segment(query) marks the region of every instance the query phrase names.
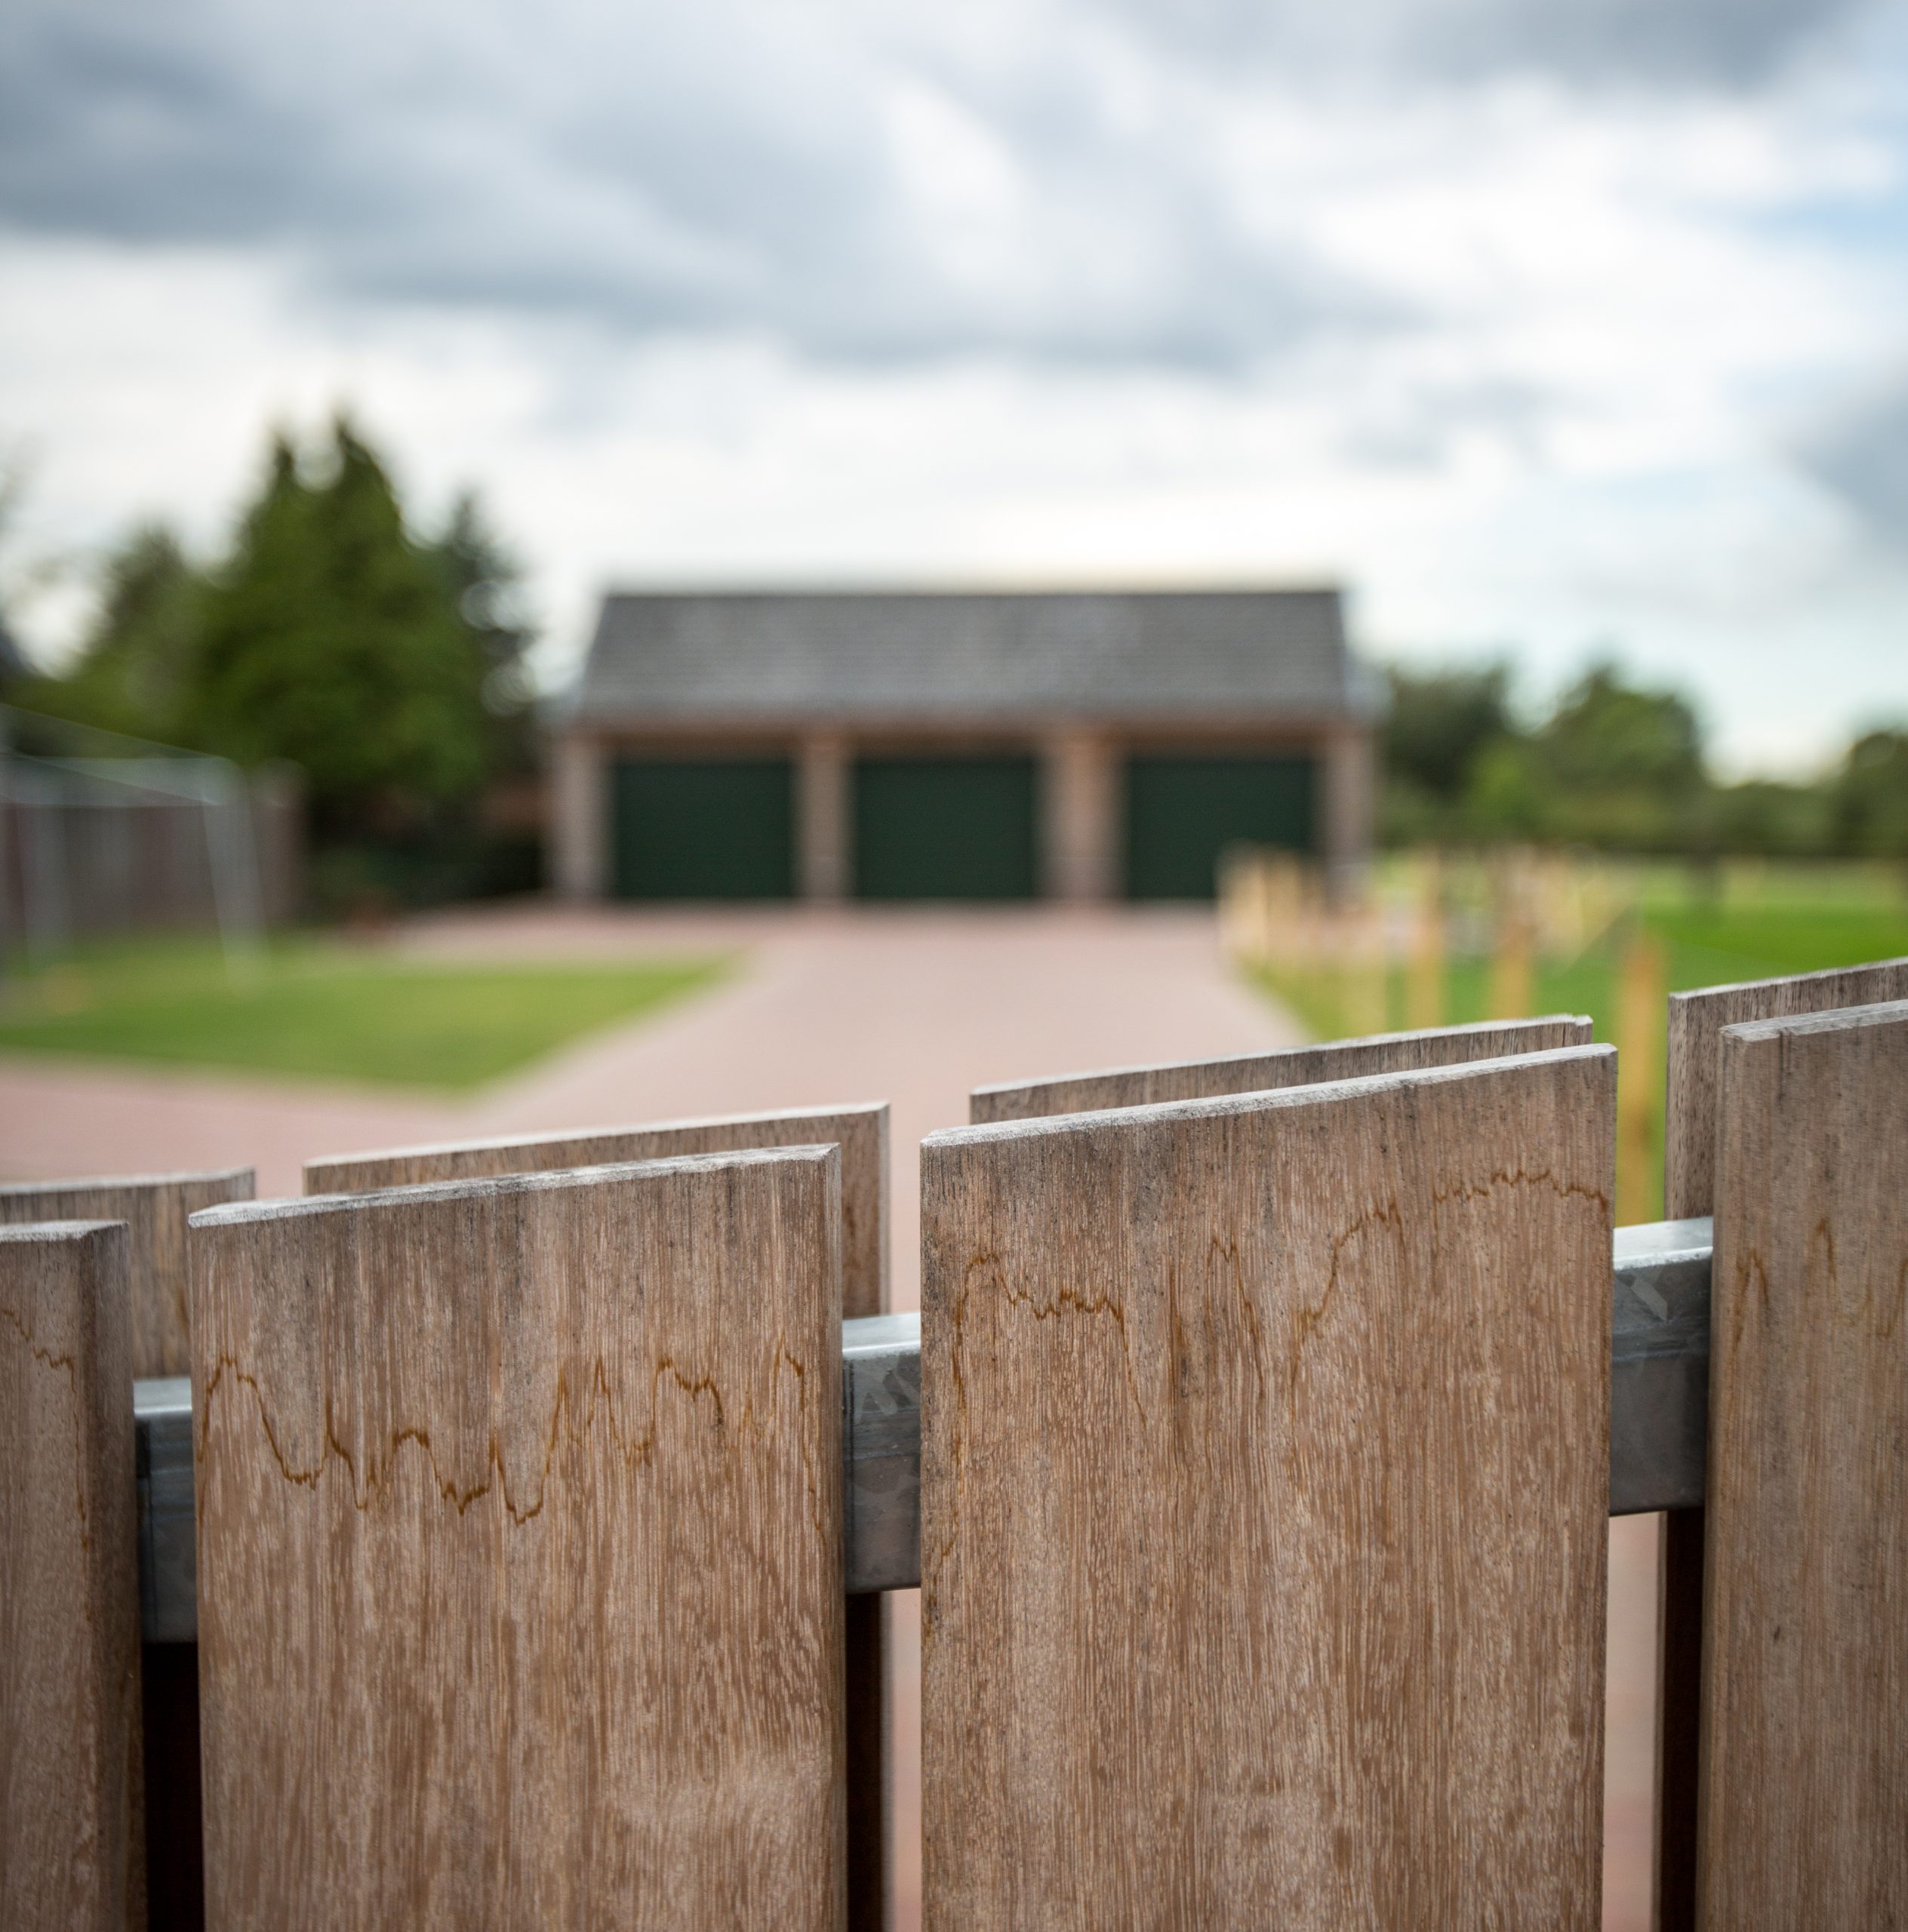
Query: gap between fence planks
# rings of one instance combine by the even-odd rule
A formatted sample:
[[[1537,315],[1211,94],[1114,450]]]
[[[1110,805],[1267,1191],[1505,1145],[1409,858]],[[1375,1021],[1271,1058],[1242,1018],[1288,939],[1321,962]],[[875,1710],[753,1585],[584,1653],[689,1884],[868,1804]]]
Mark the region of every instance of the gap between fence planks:
[[[885,1102],[749,1113],[527,1138],[506,1137],[311,1161],[303,1171],[307,1195],[759,1148],[832,1143],[842,1149],[842,1295],[847,1318],[871,1316],[887,1312],[890,1263],[887,1230],[890,1139],[888,1105]],[[888,1842],[892,1827],[888,1606],[880,1595],[852,1597],[845,1604],[849,1921],[851,1932],[885,1932],[891,1910]]]
[[[928,1927],[1597,1924],[1600,1895],[1614,1054],[1581,1047],[1475,1066],[933,1135],[924,1143],[923,1527],[925,1912]]]
[[[130,1398],[128,1231],[119,1224],[70,1223],[0,1229],[0,1929],[24,1932],[55,1927],[82,1932],[137,1932],[146,1923],[140,1758],[140,1668],[134,1432]]]
[[[1594,1029],[1586,1017],[1552,1016],[1376,1035],[1222,1059],[1134,1066],[977,1088],[970,1097],[970,1122],[980,1124],[1300,1086],[1589,1044]]]
[[[1711,1444],[1697,1892],[1699,1924],[1780,1931],[1898,1924],[1908,1899],[1908,1001],[1725,1029],[1720,1058],[1713,1312]]]
[[[57,1220],[125,1220],[130,1228],[130,1377],[137,1379],[188,1375],[191,1363],[187,1303],[187,1227],[189,1215],[205,1208],[253,1197],[255,1177],[249,1168],[203,1173],[23,1183],[0,1186],[0,1223],[13,1225]]]
[[[1908,958],[1700,989],[1671,995],[1667,1006],[1664,1214],[1673,1220],[1711,1215],[1714,1210],[1720,1035],[1725,1026],[1908,998]],[[1704,1608],[1704,1511],[1696,1509],[1665,1513],[1659,1552],[1657,1751],[1653,1916],[1654,1932],[1691,1932],[1695,1924],[1700,1710]]]
[[[839,1154],[833,1146],[711,1156],[214,1211],[193,1224],[195,1362],[208,1924],[345,1932],[494,1925],[836,1927],[843,1913]]]

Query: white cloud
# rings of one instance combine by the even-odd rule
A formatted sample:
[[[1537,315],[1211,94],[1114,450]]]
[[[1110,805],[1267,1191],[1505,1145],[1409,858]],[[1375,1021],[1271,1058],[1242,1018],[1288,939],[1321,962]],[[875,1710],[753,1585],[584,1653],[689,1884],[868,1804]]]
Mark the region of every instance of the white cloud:
[[[1697,678],[1737,758],[1812,755],[1860,711],[1908,705],[1908,583],[1877,537],[1872,499],[1900,466],[1899,410],[1854,408],[1901,368],[1908,192],[1892,104],[1902,90],[1872,8],[1706,8],[1652,38],[1625,1],[1523,14],[1491,0],[1447,0],[1451,57],[1432,60],[1402,7],[1196,14],[987,1],[931,17],[869,5],[600,8],[340,5],[282,18],[214,0],[162,17],[98,0],[23,0],[0,35],[0,421],[40,446],[36,514],[61,543],[98,543],[137,512],[171,514],[205,547],[218,543],[276,415],[310,420],[348,398],[429,509],[472,479],[533,560],[559,669],[606,582],[645,578],[1348,580],[1369,641],[1403,652],[1519,643],[1549,681],[1603,638],[1664,675]]]

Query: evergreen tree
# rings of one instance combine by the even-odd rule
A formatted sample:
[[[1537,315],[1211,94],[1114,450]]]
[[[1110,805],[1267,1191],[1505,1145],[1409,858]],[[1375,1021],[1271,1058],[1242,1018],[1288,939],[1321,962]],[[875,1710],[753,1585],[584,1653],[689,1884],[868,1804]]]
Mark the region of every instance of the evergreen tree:
[[[461,493],[433,549],[446,575],[460,617],[477,636],[487,668],[481,696],[493,722],[493,742],[498,768],[519,774],[534,769],[536,757],[532,689],[525,658],[535,635],[522,608],[521,565],[490,528],[473,492]]]
[[[282,435],[275,439],[264,488],[243,522],[232,558],[207,592],[196,661],[197,724],[206,746],[248,764],[269,758],[288,759],[302,768],[319,831],[336,837],[411,831],[444,803],[469,795],[481,783],[491,761],[492,734],[481,694],[489,668],[482,635],[463,618],[444,559],[408,536],[391,481],[374,453],[340,417],[322,466],[311,474]]]
[[[19,695],[23,706],[100,728],[169,743],[187,743],[196,736],[192,712],[194,665],[203,583],[169,529],[155,523],[140,526],[104,559],[100,608],[75,660],[61,678],[40,678]]]

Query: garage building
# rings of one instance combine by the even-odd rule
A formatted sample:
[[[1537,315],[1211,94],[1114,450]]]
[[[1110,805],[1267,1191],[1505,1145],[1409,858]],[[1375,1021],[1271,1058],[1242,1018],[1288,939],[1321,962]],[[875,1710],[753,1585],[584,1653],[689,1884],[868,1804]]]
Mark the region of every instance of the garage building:
[[[557,882],[571,896],[642,900],[1196,899],[1212,897],[1219,854],[1239,841],[1283,846],[1347,867],[1364,858],[1369,838],[1375,681],[1348,650],[1336,590],[1211,592],[625,593],[606,598],[580,686],[557,724],[553,831]]]

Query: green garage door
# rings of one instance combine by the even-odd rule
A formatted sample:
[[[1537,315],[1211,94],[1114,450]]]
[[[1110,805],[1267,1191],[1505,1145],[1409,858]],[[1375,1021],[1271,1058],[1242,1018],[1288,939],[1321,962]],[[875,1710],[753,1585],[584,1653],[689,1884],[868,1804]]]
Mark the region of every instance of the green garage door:
[[[857,760],[854,771],[854,863],[857,896],[876,900],[1023,900],[1034,897],[1037,889],[1036,768],[1029,756],[926,758],[870,758]]]
[[[1245,841],[1308,851],[1313,848],[1314,764],[1308,758],[1133,756],[1126,771],[1126,875],[1128,897],[1139,900],[1210,899],[1216,895],[1217,860],[1227,845]]]
[[[793,889],[793,782],[792,763],[786,758],[759,757],[697,760],[664,758],[620,760],[614,768],[612,834],[614,890],[619,897],[648,900],[740,900],[789,898]]]

